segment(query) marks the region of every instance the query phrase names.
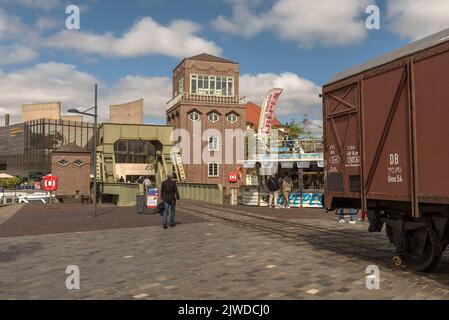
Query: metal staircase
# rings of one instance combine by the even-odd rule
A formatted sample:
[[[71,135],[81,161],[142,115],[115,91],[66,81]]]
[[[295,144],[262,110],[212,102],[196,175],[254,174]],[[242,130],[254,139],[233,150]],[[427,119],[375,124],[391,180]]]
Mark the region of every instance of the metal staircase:
[[[186,175],[183,164],[181,155],[179,153],[175,153],[173,154],[175,165],[175,166],[177,173],[178,180],[181,182],[187,182]]]
[[[160,154],[157,158],[155,166],[156,170],[156,182],[158,185],[167,178],[167,175],[170,174],[173,176],[173,180],[179,182],[187,182],[185,171],[183,166],[182,159],[179,153],[163,153],[165,154]]]

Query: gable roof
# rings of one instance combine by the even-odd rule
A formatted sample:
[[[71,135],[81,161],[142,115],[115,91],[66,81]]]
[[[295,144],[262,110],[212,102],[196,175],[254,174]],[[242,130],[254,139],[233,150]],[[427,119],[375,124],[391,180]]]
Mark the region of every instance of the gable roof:
[[[246,123],[247,123],[251,124],[258,128],[259,124],[260,115],[262,108],[256,104],[250,101],[246,104],[246,108],[245,113]],[[280,121],[275,117],[273,121],[273,126],[278,128],[280,127],[284,127]]]
[[[180,65],[182,65],[183,64],[185,60],[203,61],[216,62],[227,63],[238,64],[238,63],[219,57],[205,53],[203,53],[189,58],[185,58],[172,70],[174,71],[178,69]]]
[[[214,62],[231,63],[236,64],[235,62],[219,57],[211,55],[206,53],[201,53],[203,54],[200,54],[186,59],[190,60],[205,61]]]
[[[404,47],[385,54],[371,60],[365,63],[345,70],[339,73],[326,83],[325,86],[361,73],[368,70],[378,67],[402,58],[413,54],[449,41],[449,28],[442,31],[412,43]]]

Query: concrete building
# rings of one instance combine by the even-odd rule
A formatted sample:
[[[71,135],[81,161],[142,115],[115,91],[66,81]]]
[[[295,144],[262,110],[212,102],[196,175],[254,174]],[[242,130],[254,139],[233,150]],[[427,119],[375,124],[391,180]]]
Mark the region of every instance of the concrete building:
[[[27,122],[35,120],[44,119],[60,120],[61,104],[60,102],[50,102],[46,103],[27,104],[22,106],[22,122]]]
[[[173,70],[173,98],[167,105],[166,113],[167,117],[167,124],[172,126],[176,129],[183,128],[189,132],[191,140],[184,151],[183,159],[187,159],[185,153],[189,153],[189,159],[184,161],[187,181],[195,183],[222,184],[227,195],[231,189],[237,188],[245,182],[244,173],[236,183],[229,181],[229,173],[236,173],[241,169],[237,162],[236,154],[236,149],[234,140],[234,158],[231,164],[226,164],[224,148],[225,129],[244,131],[246,127],[245,116],[245,107],[239,96],[239,67],[238,63],[227,60],[207,54],[203,54],[185,59]],[[220,158],[215,162],[194,164],[194,154],[199,148],[202,155],[203,149],[211,155]],[[201,126],[201,134],[210,129],[214,129],[215,133],[203,138],[194,137],[194,125]]]
[[[51,170],[51,154],[56,151],[72,143],[90,152],[93,152],[93,143],[94,123],[46,119],[40,119],[5,127],[0,127],[0,172],[6,172],[10,174],[24,177],[33,180],[38,180],[44,175],[48,174]]]
[[[110,105],[110,123],[125,124],[144,124],[144,99],[138,100],[122,104],[114,105]]]

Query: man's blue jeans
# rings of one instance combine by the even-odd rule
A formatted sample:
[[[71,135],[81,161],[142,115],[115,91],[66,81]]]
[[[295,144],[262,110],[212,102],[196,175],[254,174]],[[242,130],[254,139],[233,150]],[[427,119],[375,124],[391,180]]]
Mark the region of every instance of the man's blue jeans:
[[[171,225],[175,224],[175,215],[176,201],[171,201],[169,202],[165,202],[165,206],[163,214],[163,225],[166,225],[167,223],[167,218],[169,206],[171,209],[170,219],[170,223]]]
[[[349,209],[350,219],[351,221],[355,221],[356,219],[356,211],[357,210],[349,208],[351,209]],[[344,209],[342,208],[341,207],[338,211],[339,216],[339,220],[344,220]]]

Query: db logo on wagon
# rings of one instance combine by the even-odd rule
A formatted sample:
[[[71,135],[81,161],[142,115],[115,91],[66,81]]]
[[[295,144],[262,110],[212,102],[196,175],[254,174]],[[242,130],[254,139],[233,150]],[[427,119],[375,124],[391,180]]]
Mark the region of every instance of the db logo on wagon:
[[[57,191],[58,187],[58,180],[57,176],[46,176],[43,178],[42,187],[44,191]]]

